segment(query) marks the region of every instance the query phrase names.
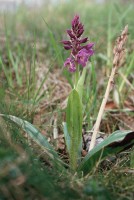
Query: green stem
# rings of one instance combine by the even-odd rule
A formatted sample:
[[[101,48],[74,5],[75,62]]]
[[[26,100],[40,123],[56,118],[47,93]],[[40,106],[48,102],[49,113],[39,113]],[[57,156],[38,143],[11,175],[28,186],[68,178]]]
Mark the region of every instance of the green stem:
[[[78,87],[77,86],[77,85],[79,78],[79,66],[80,65],[76,64],[76,71],[74,75],[74,88]]]

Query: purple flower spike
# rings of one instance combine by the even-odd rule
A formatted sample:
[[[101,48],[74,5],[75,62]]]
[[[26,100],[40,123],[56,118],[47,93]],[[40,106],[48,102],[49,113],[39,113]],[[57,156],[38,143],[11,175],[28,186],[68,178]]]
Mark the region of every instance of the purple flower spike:
[[[69,58],[65,61],[64,66],[66,67],[68,66],[70,72],[75,72],[77,64],[79,64],[83,66],[81,67],[85,67],[88,61],[88,60],[94,53],[93,49],[94,43],[90,43],[82,46],[82,44],[86,43],[88,41],[88,37],[82,38],[81,37],[84,31],[84,25],[80,22],[80,18],[79,15],[75,15],[72,21],[72,25],[71,29],[69,29],[68,28],[67,33],[69,37],[69,40],[67,41],[61,41],[61,42],[66,50],[71,50],[71,54]]]
[[[64,62],[64,67],[68,67],[70,72],[75,72],[76,70],[75,63],[74,59],[69,57],[70,58],[66,58],[68,59]]]

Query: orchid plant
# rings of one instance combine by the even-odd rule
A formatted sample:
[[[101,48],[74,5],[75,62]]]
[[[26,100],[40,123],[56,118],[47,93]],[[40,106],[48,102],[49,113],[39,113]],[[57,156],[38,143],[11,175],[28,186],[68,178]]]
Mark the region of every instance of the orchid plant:
[[[69,37],[69,40],[63,40],[62,43],[66,51],[67,50],[71,50],[70,56],[68,57],[64,63],[64,67],[67,67],[70,72],[73,73],[74,77],[74,87],[71,92],[68,98],[68,102],[66,114],[66,123],[63,123],[64,128],[65,138],[69,154],[70,160],[71,169],[75,170],[79,161],[81,156],[82,140],[82,121],[83,116],[82,111],[83,110],[82,106],[82,102],[83,86],[85,78],[86,72],[86,67],[89,60],[94,53],[93,47],[94,43],[90,42],[92,43],[84,44],[88,42],[88,37],[81,38],[84,32],[84,26],[80,21],[80,17],[76,14],[72,20],[71,29],[67,30],[67,33]],[[68,146],[68,140],[70,141]]]

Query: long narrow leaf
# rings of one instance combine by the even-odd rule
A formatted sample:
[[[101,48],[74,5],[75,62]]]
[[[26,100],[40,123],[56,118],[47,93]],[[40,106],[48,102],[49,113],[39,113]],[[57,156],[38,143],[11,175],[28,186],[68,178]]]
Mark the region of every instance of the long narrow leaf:
[[[95,168],[98,163],[98,161],[102,161],[103,160],[107,157],[113,154],[118,153],[124,149],[133,145],[134,143],[134,132],[129,130],[127,131],[116,131],[107,138],[102,142],[92,149],[83,160],[79,167],[78,166],[78,171],[83,171],[84,175],[85,175],[90,172],[93,168]]]
[[[66,115],[67,128],[68,134],[69,132],[71,142],[70,145],[69,158],[70,156],[70,165],[73,170],[75,170],[77,165],[78,160],[80,155],[80,146],[82,143],[82,106],[80,98],[78,93],[74,88],[70,94],[68,100]]]
[[[49,143],[47,140],[47,138],[40,133],[38,129],[35,128],[32,124],[27,121],[21,119],[15,116],[10,115],[0,114],[0,116],[5,117],[13,122],[22,128],[38,145],[40,145],[47,154],[58,163],[63,163],[60,159],[57,153]]]

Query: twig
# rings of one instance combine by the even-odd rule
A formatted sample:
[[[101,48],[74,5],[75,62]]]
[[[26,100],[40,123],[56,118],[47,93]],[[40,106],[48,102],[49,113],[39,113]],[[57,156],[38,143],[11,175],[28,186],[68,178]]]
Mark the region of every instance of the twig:
[[[125,55],[125,49],[123,48],[126,42],[128,34],[128,26],[125,26],[125,27],[121,34],[117,39],[116,44],[113,51],[114,56],[113,63],[113,67],[111,73],[106,90],[104,97],[101,104],[97,119],[95,125],[91,141],[89,149],[89,151],[94,148],[97,135],[97,133],[98,133],[101,121],[104,111],[109,95],[111,90],[112,90],[114,83],[114,78],[116,74],[119,67],[123,64]]]

